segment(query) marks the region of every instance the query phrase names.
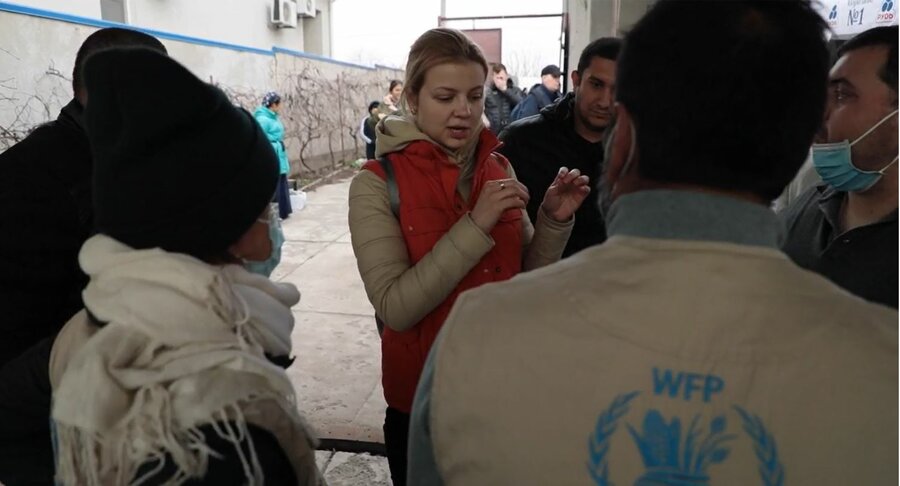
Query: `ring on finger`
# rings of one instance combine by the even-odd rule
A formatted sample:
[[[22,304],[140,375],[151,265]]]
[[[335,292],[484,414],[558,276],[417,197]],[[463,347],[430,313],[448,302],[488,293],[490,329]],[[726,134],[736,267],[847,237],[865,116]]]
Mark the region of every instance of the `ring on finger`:
[[[502,181],[499,185],[499,186],[501,190],[505,188],[505,183],[503,182]]]

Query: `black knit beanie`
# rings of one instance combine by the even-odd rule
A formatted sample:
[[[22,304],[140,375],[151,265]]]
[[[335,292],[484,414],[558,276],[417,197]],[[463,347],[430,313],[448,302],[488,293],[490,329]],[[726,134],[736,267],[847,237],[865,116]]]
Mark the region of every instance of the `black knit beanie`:
[[[93,198],[96,230],[136,249],[159,247],[167,251],[187,254],[200,258],[218,256],[238,240],[261,214],[275,192],[278,174],[278,161],[270,144],[250,113],[232,105],[222,91],[203,82],[174,60],[158,52],[139,48],[122,48],[98,52],[87,60],[84,72],[88,95],[85,122],[94,159]]]

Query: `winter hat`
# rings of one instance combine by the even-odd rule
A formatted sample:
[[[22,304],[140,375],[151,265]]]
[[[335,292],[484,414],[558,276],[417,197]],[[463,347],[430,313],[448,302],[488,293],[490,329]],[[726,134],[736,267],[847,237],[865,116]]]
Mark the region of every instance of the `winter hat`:
[[[232,105],[223,92],[203,82],[174,60],[158,52],[140,48],[120,48],[97,52],[86,61],[85,71],[88,101],[85,111],[85,122],[94,160],[93,197],[96,230],[136,249],[159,247],[169,252],[184,253],[200,258],[218,255],[239,239],[262,213],[274,194],[278,175],[278,161],[270,144],[252,116],[245,111]]]
[[[262,105],[268,108],[273,104],[280,103],[281,97],[275,92],[268,92],[263,98]]]
[[[562,73],[558,66],[554,65],[548,65],[543,68],[541,72],[541,76],[550,75],[556,78],[560,77]]]

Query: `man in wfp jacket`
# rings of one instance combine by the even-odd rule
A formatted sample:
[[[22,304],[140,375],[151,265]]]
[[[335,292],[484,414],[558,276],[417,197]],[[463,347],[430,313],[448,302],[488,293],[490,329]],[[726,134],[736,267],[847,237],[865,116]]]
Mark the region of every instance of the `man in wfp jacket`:
[[[447,320],[423,372],[411,418],[409,484],[417,485],[557,484],[562,485],[882,485],[898,483],[897,312],[850,295],[820,275],[801,269],[778,249],[780,226],[769,205],[800,168],[824,114],[828,62],[823,21],[807,1],[744,1],[722,2],[661,0],[628,33],[618,64],[617,109],[601,198],[611,238],[552,266],[463,294]]]

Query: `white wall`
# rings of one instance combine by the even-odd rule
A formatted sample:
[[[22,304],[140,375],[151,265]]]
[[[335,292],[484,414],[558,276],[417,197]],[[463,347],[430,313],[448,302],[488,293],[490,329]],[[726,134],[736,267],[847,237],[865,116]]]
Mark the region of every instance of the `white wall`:
[[[302,19],[302,24],[304,32],[304,52],[325,56],[331,56],[332,51],[331,40],[331,0],[317,0],[316,4],[317,12],[316,18],[306,18]]]
[[[368,68],[308,58],[287,53],[268,54],[235,50],[188,42],[161,39],[171,55],[202,79],[219,86],[237,103],[252,111],[267,91],[276,90],[284,97],[282,116],[289,136],[285,140],[294,173],[307,177],[310,172],[328,171],[332,162],[356,157],[363,149],[351,132],[357,128],[369,101],[381,99],[390,79],[403,77],[402,71],[380,68]],[[71,75],[76,51],[86,37],[95,31],[96,27],[8,12],[0,10],[0,143],[0,152],[24,136],[37,124],[57,118],[59,110],[72,98]],[[310,138],[302,154],[304,162],[301,166],[301,145]],[[162,3],[171,0],[151,0]]]
[[[129,21],[131,25],[200,38],[264,49],[269,49],[274,46],[302,51],[304,46],[303,22],[298,22],[298,28],[277,28],[269,24],[272,1],[265,0],[127,0]]]
[[[312,19],[299,18],[297,28],[277,28],[269,24],[272,5],[272,0],[121,0],[125,5],[127,23],[139,27],[192,37],[269,50],[273,46],[305,52],[305,40],[313,43],[315,48],[312,53],[325,56],[331,56],[331,0],[315,0],[317,10],[322,12],[321,18]],[[102,20],[101,0],[12,0],[13,4]],[[315,25],[316,35],[304,35],[304,25]]]
[[[101,9],[99,0],[13,0],[11,3],[29,7],[92,18],[101,19]]]
[[[72,98],[71,76],[77,49],[86,37],[96,29],[90,27],[67,23],[65,28],[46,28],[51,24],[63,23],[34,17],[0,12],[0,103],[0,150],[4,149],[11,139],[21,138],[36,124],[56,117],[60,108]]]
[[[566,0],[565,5],[566,10],[569,14],[570,23],[569,27],[570,45],[569,58],[570,70],[576,67],[581,51],[594,39],[613,36],[622,37],[643,15],[656,0]]]

